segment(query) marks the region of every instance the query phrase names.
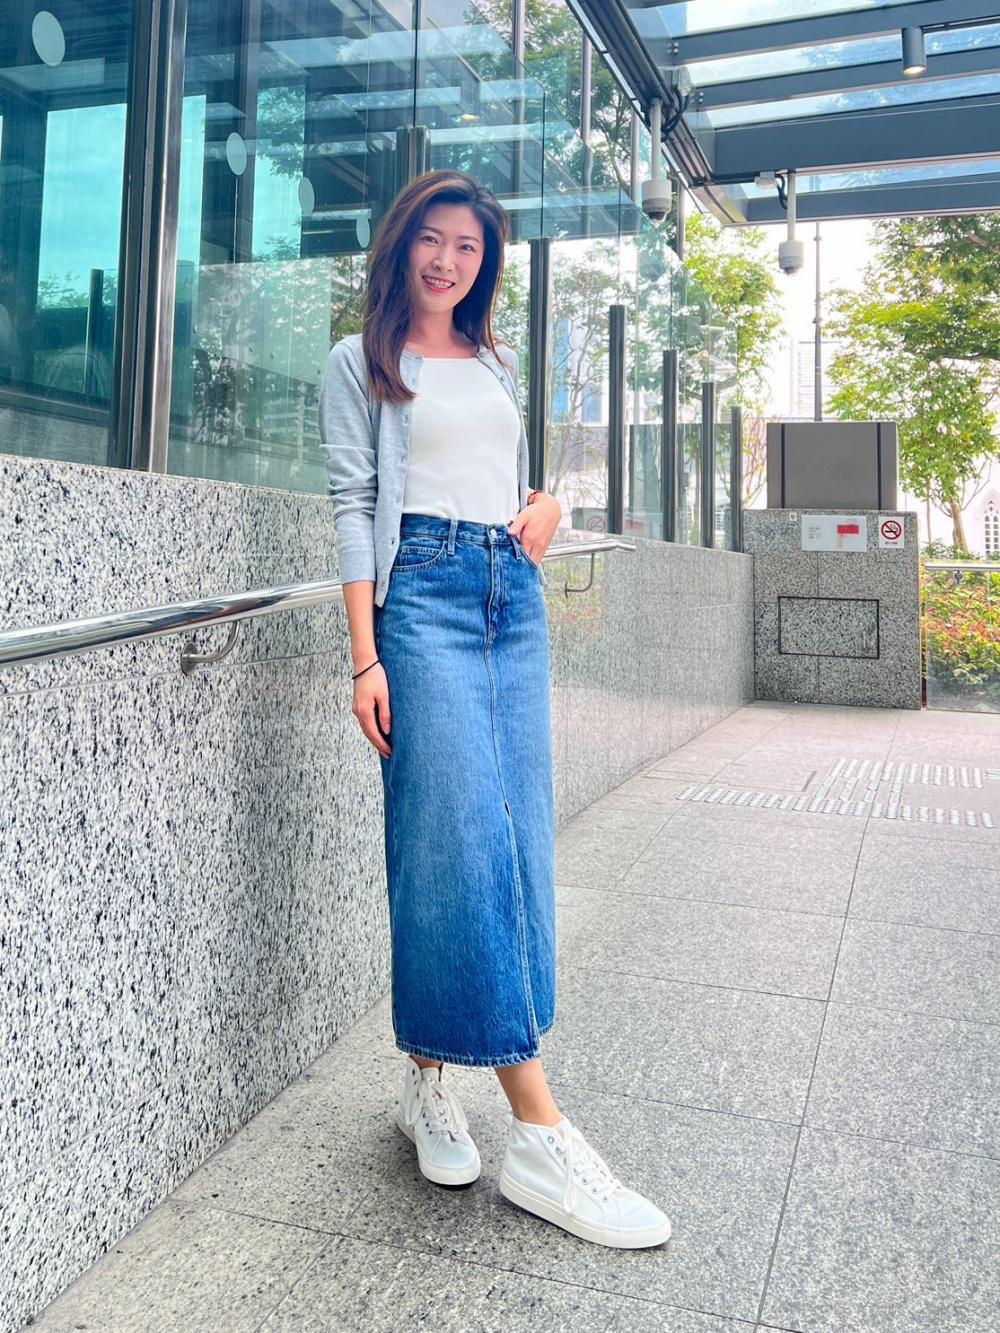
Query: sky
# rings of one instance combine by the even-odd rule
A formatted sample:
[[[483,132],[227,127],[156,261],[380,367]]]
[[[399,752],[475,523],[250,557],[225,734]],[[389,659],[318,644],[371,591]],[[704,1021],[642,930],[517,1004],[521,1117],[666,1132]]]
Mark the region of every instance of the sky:
[[[772,401],[769,406],[772,414],[779,417],[789,415],[792,405],[791,348],[815,338],[816,272],[815,224],[800,225],[798,234],[806,243],[806,262],[802,272],[790,277],[777,268],[777,247],[786,235],[785,225],[777,225],[761,228],[769,235],[785,321],[786,329],[771,358]],[[821,289],[824,296],[838,288],[858,288],[862,285],[864,268],[869,259],[872,224],[868,221],[850,220],[822,223],[821,228]]]

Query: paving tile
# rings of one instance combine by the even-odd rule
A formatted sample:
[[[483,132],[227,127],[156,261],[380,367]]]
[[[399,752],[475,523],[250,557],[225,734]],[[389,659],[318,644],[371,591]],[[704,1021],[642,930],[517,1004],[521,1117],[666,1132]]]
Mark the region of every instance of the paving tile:
[[[1000,1245],[1000,1163],[805,1129],[797,1158],[763,1314],[763,1325],[819,1333],[984,1333],[996,1329],[1000,1297],[1000,1266],[991,1260]]]
[[[617,880],[630,869],[656,831],[648,826],[644,829],[624,828],[619,830],[598,828],[561,836],[556,840],[555,859],[555,875],[557,883],[585,888],[600,888]]]
[[[798,1122],[802,1116],[824,1010],[821,1002],[677,983],[651,978],[562,968],[557,991],[558,1020],[545,1048],[545,1065],[550,1082],[731,1113]]]
[[[536,1333],[540,1329],[577,1329],[582,1333],[609,1333],[613,1330],[627,1330],[631,1333],[751,1333],[752,1325],[589,1289],[556,1278],[552,1280],[424,1254],[376,1243],[338,1237],[261,1327],[261,1333],[330,1333],[331,1329],[362,1333],[391,1333],[408,1326],[425,1326],[446,1333],[469,1333],[473,1330]]]
[[[1000,858],[1000,827],[984,827],[978,819],[975,827],[964,823],[919,823],[898,818],[894,820],[880,818],[866,821],[866,838],[921,844],[941,844],[960,850],[963,856],[968,855],[971,848],[981,849],[981,854],[992,859],[995,865]],[[976,802],[947,802],[943,800],[933,804],[949,810],[953,808],[958,809],[960,822],[967,809],[978,815],[984,807]],[[994,824],[1000,824],[995,818]]]
[[[995,1022],[1000,1006],[1000,937],[856,920],[848,916],[831,999],[841,1002],[964,1020]]]
[[[353,1056],[346,1069],[340,1060],[319,1062],[287,1088],[185,1182],[171,1197],[179,1202],[207,1204],[291,1225],[304,1224],[333,1232],[340,1231],[377,1177],[411,1165],[413,1146],[392,1126],[392,1112],[402,1076],[402,1064],[370,1054]]]
[[[989,845],[982,842],[964,842],[960,837],[946,842],[920,836],[918,829],[911,827],[912,836],[902,839],[879,837],[874,822],[867,831],[873,836],[865,836],[858,861],[858,874],[870,875],[876,874],[888,878],[903,878],[915,869],[925,868],[935,873],[944,882],[961,883],[967,870],[988,869],[995,864]]]
[[[977,868],[944,863],[936,866],[906,864],[875,869],[859,869],[851,896],[850,913],[852,918],[1000,935],[1000,876],[995,868]]]
[[[672,836],[688,830],[691,837],[715,837],[771,844],[791,859],[806,849],[835,848],[851,845],[859,849],[870,822],[864,818],[757,807],[688,801],[680,803],[681,807],[670,821],[668,831]]]
[[[772,848],[751,842],[704,840],[693,846],[690,837],[678,835],[668,824],[615,887],[618,892],[638,892],[664,897],[842,915],[846,913],[857,857],[853,842],[813,851],[801,851],[790,857],[774,856]]]
[[[645,834],[651,837],[662,827],[669,815],[658,802],[645,806],[638,802],[626,802],[604,798],[570,821],[558,832],[561,840],[570,840],[579,835],[589,835],[598,830],[606,830],[614,833],[631,831],[638,836]],[[677,782],[677,790],[684,790],[687,783]]]
[[[963,1022],[833,1004],[828,1009],[806,1117],[808,1125],[844,1133],[894,1140],[951,1151],[984,1154],[1000,1159],[1000,1025]]]
[[[803,762],[779,762],[767,758],[750,755],[721,769],[714,778],[720,785],[761,788],[784,793],[804,793],[810,785],[815,786],[824,765],[815,760],[807,760]]]
[[[804,997],[827,999],[843,922],[838,918],[811,914],[769,911],[607,892],[586,908],[586,919],[563,954],[565,964],[599,971],[622,972],[709,985],[718,985]]]
[[[466,1191],[444,1191],[428,1185],[414,1167],[382,1175],[345,1228],[347,1234],[513,1271],[753,1322],[758,1306],[796,1134],[795,1127],[570,1089],[560,1090],[560,1106],[622,1178],[661,1204],[671,1218],[673,1234],[666,1247],[645,1251],[614,1251],[588,1244],[532,1217],[504,1200],[495,1187],[506,1135],[500,1115],[486,1115],[487,1103],[499,1110],[496,1080],[466,1083],[462,1098],[475,1109],[484,1176]]]
[[[99,1333],[135,1333],[139,1330],[173,1333],[203,1330],[207,1333],[252,1333],[328,1247],[330,1238],[318,1233],[281,1226],[231,1212],[167,1200],[33,1321],[31,1333],[68,1333],[83,1329]]]
[[[643,774],[628,780],[617,788],[611,795],[617,800],[638,799],[648,808],[658,805],[667,807],[672,811],[675,807],[679,793],[696,781],[696,777],[684,772],[677,774],[662,772],[654,774]]]

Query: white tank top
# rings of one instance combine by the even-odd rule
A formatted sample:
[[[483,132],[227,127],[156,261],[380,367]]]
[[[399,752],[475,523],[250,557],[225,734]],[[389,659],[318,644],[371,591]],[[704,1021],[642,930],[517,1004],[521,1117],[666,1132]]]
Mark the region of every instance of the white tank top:
[[[518,512],[517,452],[520,435],[520,416],[504,386],[487,366],[476,357],[464,359],[423,359],[417,396],[412,405],[410,445],[402,511],[489,524],[507,524]]]

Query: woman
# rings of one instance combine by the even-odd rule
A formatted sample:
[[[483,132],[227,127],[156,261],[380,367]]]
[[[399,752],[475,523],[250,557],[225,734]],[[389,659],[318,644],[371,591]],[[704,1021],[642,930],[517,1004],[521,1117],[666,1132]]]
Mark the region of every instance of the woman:
[[[629,1249],[661,1244],[670,1227],[661,1211],[619,1182],[553,1102],[540,1061],[538,1044],[554,1017],[553,817],[547,629],[540,562],[561,518],[555,498],[527,488],[527,444],[517,398],[517,357],[494,341],[491,314],[502,276],[507,217],[494,196],[462,172],[436,170],[406,185],[383,220],[371,257],[362,331],[332,348],[319,408],[354,664],[354,714],[380,757],[385,797],[385,842],[393,957],[392,1012],[397,1045],[408,1056],[396,1124],[414,1143],[423,1176],[440,1185],[468,1185],[481,1173],[479,1156],[457,1096],[441,1075],[444,1063],[494,1068],[514,1114],[499,1188],[508,1199],[588,1240]]]

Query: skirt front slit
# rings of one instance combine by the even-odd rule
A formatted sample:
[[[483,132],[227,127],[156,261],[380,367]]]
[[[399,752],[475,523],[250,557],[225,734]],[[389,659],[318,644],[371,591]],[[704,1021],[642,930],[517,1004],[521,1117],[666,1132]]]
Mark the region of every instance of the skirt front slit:
[[[384,606],[375,610],[376,645],[389,685],[392,755],[381,761],[385,800],[385,846],[392,943],[392,1010],[397,1046],[410,1054],[457,1064],[497,1067],[533,1058],[554,1017],[554,836],[547,624],[539,571],[504,527],[406,513]]]

